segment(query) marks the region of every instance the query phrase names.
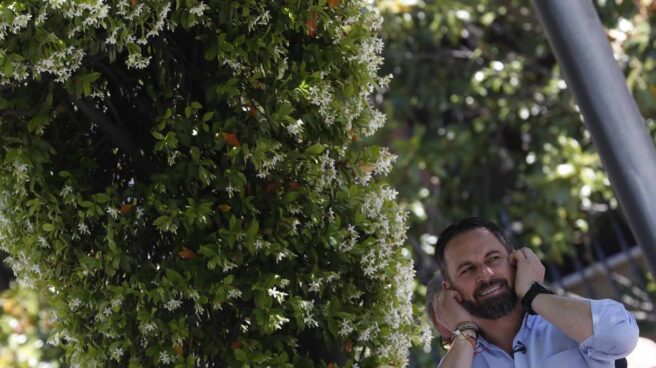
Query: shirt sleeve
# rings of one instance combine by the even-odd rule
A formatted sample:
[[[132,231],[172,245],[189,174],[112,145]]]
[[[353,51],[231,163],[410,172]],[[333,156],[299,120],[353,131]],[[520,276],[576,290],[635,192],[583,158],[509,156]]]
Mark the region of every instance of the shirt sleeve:
[[[625,309],[623,305],[613,300],[606,299],[602,300],[590,300],[593,326],[593,335],[580,343],[579,348],[584,355],[588,358],[596,360],[609,361],[622,358],[628,355],[635,347],[637,343],[639,335],[639,330],[637,324],[633,315]]]

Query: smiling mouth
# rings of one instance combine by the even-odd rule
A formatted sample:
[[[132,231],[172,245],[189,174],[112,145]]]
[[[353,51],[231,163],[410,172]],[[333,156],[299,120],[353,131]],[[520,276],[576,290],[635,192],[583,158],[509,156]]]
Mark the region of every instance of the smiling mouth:
[[[485,296],[493,294],[503,289],[504,285],[502,283],[498,283],[496,284],[488,287],[484,289],[477,293],[478,298],[479,297],[485,297]]]

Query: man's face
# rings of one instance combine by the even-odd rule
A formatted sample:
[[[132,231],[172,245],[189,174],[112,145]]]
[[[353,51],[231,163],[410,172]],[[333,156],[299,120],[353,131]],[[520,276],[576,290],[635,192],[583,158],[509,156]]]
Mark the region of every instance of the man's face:
[[[461,295],[463,299],[461,303],[466,310],[475,317],[494,320],[510,314],[517,304],[517,297],[514,291],[514,270],[508,262],[509,252],[488,229],[478,228],[459,235],[450,240],[446,246],[444,253],[447,275],[444,286],[457,290]]]

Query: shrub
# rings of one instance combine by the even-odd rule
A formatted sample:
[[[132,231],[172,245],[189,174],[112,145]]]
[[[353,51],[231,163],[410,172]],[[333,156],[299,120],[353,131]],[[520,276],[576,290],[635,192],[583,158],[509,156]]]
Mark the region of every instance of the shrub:
[[[377,12],[356,1],[335,0],[301,1],[102,1],[20,0],[0,7],[3,16],[0,22],[0,229],[1,243],[20,282],[46,290],[56,313],[54,343],[62,344],[72,364],[83,367],[130,366],[323,366],[334,362],[342,366],[403,366],[415,327],[411,303],[413,270],[411,259],[404,248],[406,215],[395,204],[395,191],[372,177],[389,171],[394,156],[387,149],[358,142],[384,125],[384,115],[373,108],[368,96],[388,82],[377,75],[383,41],[375,34],[381,21]]]

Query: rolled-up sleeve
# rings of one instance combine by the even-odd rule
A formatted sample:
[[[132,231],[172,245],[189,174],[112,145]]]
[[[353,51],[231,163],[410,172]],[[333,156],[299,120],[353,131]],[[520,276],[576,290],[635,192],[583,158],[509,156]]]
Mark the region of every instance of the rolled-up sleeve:
[[[634,317],[630,312],[626,310],[622,304],[612,300],[605,299],[603,300],[590,300],[593,325],[593,335],[580,343],[579,348],[585,357],[597,360],[609,361],[627,356],[635,347],[637,343],[639,335],[639,330]]]

